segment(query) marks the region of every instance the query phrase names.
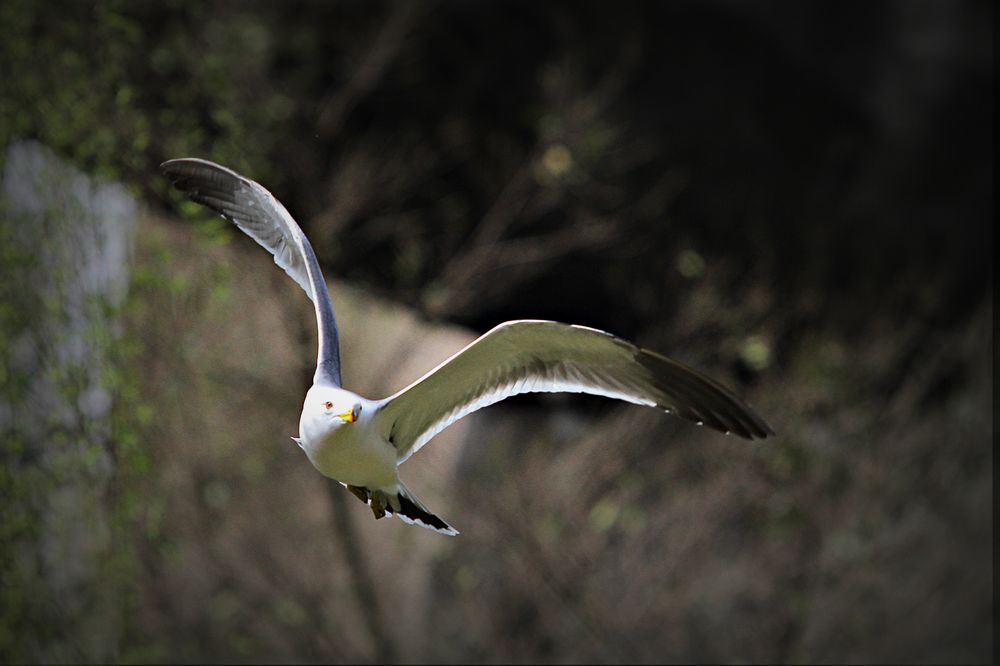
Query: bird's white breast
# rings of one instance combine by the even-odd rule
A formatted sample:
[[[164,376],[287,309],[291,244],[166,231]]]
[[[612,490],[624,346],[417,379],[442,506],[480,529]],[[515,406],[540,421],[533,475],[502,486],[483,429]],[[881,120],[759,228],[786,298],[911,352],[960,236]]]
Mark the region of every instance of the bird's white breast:
[[[374,409],[363,410],[359,419],[353,423],[347,423],[328,429],[319,417],[310,419],[304,412],[300,425],[303,442],[303,448],[313,465],[323,474],[344,483],[371,488],[380,488],[394,485],[398,480],[396,468],[397,450],[376,431],[372,418]]]

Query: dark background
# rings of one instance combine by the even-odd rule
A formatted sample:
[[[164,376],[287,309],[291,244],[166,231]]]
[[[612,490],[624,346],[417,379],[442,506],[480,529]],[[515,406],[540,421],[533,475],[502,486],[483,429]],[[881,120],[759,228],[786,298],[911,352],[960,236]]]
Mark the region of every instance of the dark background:
[[[665,550],[649,546],[643,618],[615,623],[609,634],[552,625],[549,617],[586,607],[587,626],[604,626],[617,607],[577,591],[595,568],[609,570],[635,545],[624,536],[592,545],[561,541],[548,556],[575,552],[587,562],[550,596],[537,595],[517,562],[490,560],[491,541],[471,538],[436,561],[428,610],[442,638],[416,655],[402,645],[348,654],[310,643],[233,643],[228,624],[211,625],[192,637],[165,612],[116,634],[104,658],[267,659],[576,660],[987,661],[992,643],[992,355],[993,7],[986,0],[857,3],[715,0],[708,2],[319,2],[5,3],[0,8],[0,147],[33,138],[89,173],[123,182],[152,210],[171,215],[181,202],[155,168],[164,159],[191,155],[213,159],[263,183],[288,207],[311,239],[327,275],[414,308],[422,318],[484,330],[508,318],[548,318],[600,327],[704,368],[751,399],[780,434],[748,459],[757,485],[705,520],[715,522],[684,551],[693,567],[666,582],[654,573]],[[732,493],[733,471],[719,468],[732,451],[722,446],[682,455],[640,443],[622,450],[628,467],[666,468],[710,498]],[[40,659],[26,635],[43,634],[44,616],[11,599],[33,594],[7,583],[0,656]],[[448,601],[456,594],[445,573],[471,563],[484,583],[476,610]],[[472,480],[486,462],[470,457],[454,492],[485,494],[462,511],[491,520],[489,494]],[[144,552],[146,515],[121,517],[129,547]],[[610,415],[617,405],[580,397],[569,409]],[[140,592],[122,595],[117,612],[162,602]],[[640,502],[670,514],[671,498],[648,489]],[[142,590],[142,564],[112,583]],[[529,552],[532,544],[502,530],[489,536]],[[474,638],[461,638],[470,611],[483,617]],[[790,495],[780,508],[759,509],[780,487]],[[513,402],[524,414],[548,404],[527,396]],[[26,551],[9,548],[4,561],[9,573]],[[726,557],[749,548],[755,556],[728,567]],[[729,574],[733,591],[701,587]],[[8,449],[8,471],[30,464]],[[518,453],[509,449],[500,464],[518,469]],[[698,569],[701,558],[721,559],[717,569]],[[831,555],[847,537],[852,556]],[[660,524],[655,531],[669,543],[677,534]],[[631,568],[602,583],[612,590]],[[115,482],[137,483],[138,471]]]

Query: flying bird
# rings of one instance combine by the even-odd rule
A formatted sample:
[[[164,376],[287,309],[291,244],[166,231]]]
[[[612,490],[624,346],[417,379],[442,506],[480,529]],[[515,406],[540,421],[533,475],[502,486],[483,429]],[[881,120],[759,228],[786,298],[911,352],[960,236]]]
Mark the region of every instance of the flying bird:
[[[432,512],[399,480],[398,467],[443,429],[468,414],[512,396],[532,392],[570,392],[594,394],[660,409],[703,426],[749,439],[762,438],[775,434],[766,422],[727,388],[693,369],[603,331],[587,327],[540,320],[516,320],[499,324],[407,387],[386,398],[371,400],[342,387],[338,329],[327,286],[309,241],[283,205],[261,185],[213,162],[194,157],[165,161],[160,168],[178,190],[226,218],[271,253],[275,262],[303,289],[314,304],[318,328],[318,353],[313,383],[305,396],[296,441],[319,472],[341,483],[372,510],[376,519],[389,515],[450,536],[459,532]]]

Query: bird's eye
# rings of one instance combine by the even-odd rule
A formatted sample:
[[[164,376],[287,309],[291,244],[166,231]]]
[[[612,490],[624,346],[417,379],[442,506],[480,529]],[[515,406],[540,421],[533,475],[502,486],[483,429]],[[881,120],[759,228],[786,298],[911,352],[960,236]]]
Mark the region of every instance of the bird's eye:
[[[361,412],[362,407],[360,404],[356,404],[353,408],[352,412],[353,420],[357,420]]]
[[[324,406],[325,410],[330,411],[333,407],[333,403],[330,401],[325,401]]]

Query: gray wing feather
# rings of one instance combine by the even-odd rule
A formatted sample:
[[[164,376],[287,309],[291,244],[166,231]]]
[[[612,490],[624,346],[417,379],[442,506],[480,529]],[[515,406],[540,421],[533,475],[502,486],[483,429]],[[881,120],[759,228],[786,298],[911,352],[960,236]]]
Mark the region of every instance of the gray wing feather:
[[[376,417],[384,435],[395,445],[401,463],[444,428],[467,414],[517,394],[533,392],[576,392],[594,394],[667,410],[683,418],[752,440],[774,434],[765,421],[726,388],[695,370],[597,329],[546,321],[524,320],[507,322],[494,328],[408,387],[387,399]]]
[[[165,161],[160,167],[172,181],[174,186],[193,200],[210,208],[230,221],[273,255],[274,260],[306,293],[315,305],[319,332],[319,346],[315,382],[340,386],[339,336],[328,291],[312,248],[302,231],[283,205],[265,188],[225,167],[206,160],[195,158],[183,158]]]
[[[296,237],[302,237],[302,232],[282,204],[260,185],[220,165],[196,158],[185,158],[167,161],[160,166],[176,188],[186,193],[191,199],[208,207],[225,217],[273,255],[275,263],[280,267],[315,301],[313,290],[309,282],[305,259]]]

